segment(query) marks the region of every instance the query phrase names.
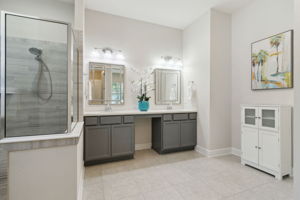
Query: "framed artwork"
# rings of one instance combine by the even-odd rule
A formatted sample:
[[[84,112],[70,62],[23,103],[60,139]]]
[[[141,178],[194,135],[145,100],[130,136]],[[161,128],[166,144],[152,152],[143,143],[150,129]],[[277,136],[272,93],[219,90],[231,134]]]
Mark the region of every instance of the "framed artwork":
[[[293,88],[293,30],[290,30],[258,41],[251,44],[251,89],[254,90],[279,89]]]

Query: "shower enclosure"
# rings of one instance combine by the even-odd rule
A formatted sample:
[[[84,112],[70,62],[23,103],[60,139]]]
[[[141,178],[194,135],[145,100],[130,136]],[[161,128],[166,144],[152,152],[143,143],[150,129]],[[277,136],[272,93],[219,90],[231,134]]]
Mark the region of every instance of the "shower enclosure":
[[[72,61],[76,63],[77,59],[72,57],[76,49],[72,45],[72,34],[70,24],[63,22],[43,19],[5,12],[1,12],[1,132],[0,139],[5,137],[29,136],[36,135],[59,134],[70,132],[72,120],[76,119],[74,112],[76,106],[72,105],[72,99],[78,99],[72,95],[76,91],[76,87],[73,83],[76,76],[71,75],[77,71],[77,65],[73,65]]]

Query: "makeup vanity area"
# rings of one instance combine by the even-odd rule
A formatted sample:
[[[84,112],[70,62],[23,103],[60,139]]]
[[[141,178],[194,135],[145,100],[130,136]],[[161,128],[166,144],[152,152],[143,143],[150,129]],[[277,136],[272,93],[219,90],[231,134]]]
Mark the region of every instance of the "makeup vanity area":
[[[196,144],[196,123],[197,114],[195,110],[160,110],[155,111],[142,112],[138,111],[129,111],[119,112],[85,113],[85,165],[118,160],[133,158],[135,149],[135,119],[140,118],[151,118],[152,124],[152,148],[160,154],[184,150],[193,150]]]
[[[197,142],[197,109],[174,109],[172,104],[180,104],[181,98],[181,72],[178,70],[155,69],[155,103],[161,105],[166,105],[167,110],[151,110],[146,111],[132,110],[126,110],[118,111],[112,110],[110,104],[122,104],[124,101],[124,66],[98,63],[90,63],[89,72],[89,104],[106,104],[105,111],[93,111],[84,113],[85,134],[84,141],[84,160],[86,166],[101,163],[129,159],[134,158],[135,146],[135,131],[135,119],[147,118],[151,120],[151,139],[152,147],[157,153],[162,154],[186,150],[193,150]],[[107,97],[112,98],[107,101]]]

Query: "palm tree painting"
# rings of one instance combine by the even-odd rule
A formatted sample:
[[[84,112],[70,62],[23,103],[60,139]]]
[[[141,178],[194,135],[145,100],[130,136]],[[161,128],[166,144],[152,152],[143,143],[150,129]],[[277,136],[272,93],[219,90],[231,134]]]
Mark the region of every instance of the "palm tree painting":
[[[292,50],[293,35],[293,31],[291,30],[256,42],[252,43],[251,47],[252,51],[251,58],[251,71],[252,69],[251,78],[251,83],[252,90],[270,89],[293,88],[292,78],[293,76],[292,71],[293,63],[292,58],[293,48]]]

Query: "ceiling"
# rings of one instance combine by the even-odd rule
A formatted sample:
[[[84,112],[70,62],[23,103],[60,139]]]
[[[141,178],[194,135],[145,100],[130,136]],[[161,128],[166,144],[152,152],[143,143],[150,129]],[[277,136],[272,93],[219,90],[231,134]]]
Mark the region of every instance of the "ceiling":
[[[253,0],[86,0],[86,7],[89,9],[95,10],[120,16],[153,23],[171,27],[181,29],[183,29],[207,11],[208,9],[213,8],[227,13],[231,13],[247,4]]]

